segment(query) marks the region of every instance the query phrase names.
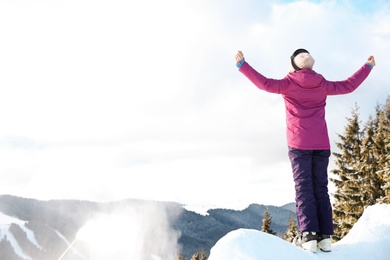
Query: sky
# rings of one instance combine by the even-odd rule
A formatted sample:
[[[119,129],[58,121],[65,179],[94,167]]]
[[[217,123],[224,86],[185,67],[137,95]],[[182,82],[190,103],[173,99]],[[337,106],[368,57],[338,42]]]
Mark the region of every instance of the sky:
[[[299,47],[308,49],[316,61],[314,69],[329,80],[344,80],[360,68],[369,55],[374,55],[377,64],[367,80],[352,94],[328,98],[326,114],[333,152],[336,148],[337,133],[341,133],[353,107],[358,104],[363,122],[372,113],[377,103],[384,103],[388,95],[390,62],[387,57],[390,46],[389,1],[262,1],[150,0],[146,1],[98,0],[36,0],[0,0],[0,193],[45,200],[56,199],[74,199],[98,201],[110,201],[128,198],[169,201],[195,205],[246,205],[250,203],[281,205],[294,201],[294,188],[286,144],[284,103],[281,96],[260,91],[237,71],[234,56],[238,50],[243,51],[247,61],[258,71],[271,78],[283,78],[288,72],[290,54]],[[329,171],[335,167],[332,156]]]
[[[305,251],[275,236],[257,230],[243,229],[239,229],[231,232],[221,238],[211,250],[208,260],[228,260],[241,259],[245,260],[268,259],[303,259],[307,260],[324,259],[339,260],[348,259],[361,260],[370,259],[385,260],[389,258],[390,251],[388,245],[390,241],[390,237],[388,233],[390,227],[390,223],[387,217],[390,213],[390,205],[378,205],[367,207],[362,216],[345,237],[339,241],[332,244],[332,252],[322,252],[318,250],[316,253]]]

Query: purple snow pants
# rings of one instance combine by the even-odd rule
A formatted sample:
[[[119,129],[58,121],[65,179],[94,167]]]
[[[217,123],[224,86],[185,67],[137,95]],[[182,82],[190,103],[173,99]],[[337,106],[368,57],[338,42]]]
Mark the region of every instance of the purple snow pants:
[[[314,231],[324,235],[333,235],[333,230],[332,209],[328,193],[328,178],[327,171],[330,154],[330,150],[302,150],[289,147],[288,155],[291,162],[296,194],[296,212],[299,232],[310,231]]]

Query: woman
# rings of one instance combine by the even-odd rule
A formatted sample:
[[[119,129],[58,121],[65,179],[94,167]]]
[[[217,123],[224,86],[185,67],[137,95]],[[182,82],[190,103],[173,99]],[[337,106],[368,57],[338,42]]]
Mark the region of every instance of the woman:
[[[295,244],[313,252],[319,249],[327,252],[331,252],[331,241],[330,237],[333,233],[332,209],[328,193],[328,181],[327,170],[330,154],[330,145],[325,117],[326,96],[345,94],[352,92],[365,80],[375,65],[375,60],[373,56],[368,57],[367,61],[360,69],[347,79],[342,81],[329,81],[313,70],[314,59],[306,49],[297,49],[291,57],[291,70],[283,79],[278,80],[265,77],[250,66],[246,61],[242,52],[238,51],[235,57],[237,68],[258,88],[265,91],[282,95],[285,103],[286,112],[288,153],[292,168],[296,194],[296,211],[299,234],[294,240]]]

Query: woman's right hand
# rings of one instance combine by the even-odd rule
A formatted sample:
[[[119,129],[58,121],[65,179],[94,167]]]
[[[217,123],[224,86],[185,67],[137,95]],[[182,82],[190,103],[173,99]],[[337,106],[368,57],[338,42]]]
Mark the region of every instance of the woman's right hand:
[[[367,60],[367,64],[368,63],[373,67],[376,65],[374,56],[369,56]]]

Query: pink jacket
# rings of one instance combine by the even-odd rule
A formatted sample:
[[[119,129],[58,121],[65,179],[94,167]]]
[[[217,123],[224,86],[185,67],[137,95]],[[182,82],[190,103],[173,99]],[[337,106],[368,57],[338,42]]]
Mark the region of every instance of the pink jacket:
[[[365,64],[349,78],[343,81],[328,81],[321,75],[312,70],[306,69],[290,73],[283,79],[278,80],[265,77],[252,68],[246,61],[239,70],[260,89],[273,93],[280,94],[283,96],[285,103],[287,127],[286,131],[287,137],[287,142],[289,147],[305,150],[326,150],[330,149],[330,145],[325,116],[325,111],[326,99],[328,95],[337,95],[350,93],[356,89],[367,77],[371,70],[370,66]]]

